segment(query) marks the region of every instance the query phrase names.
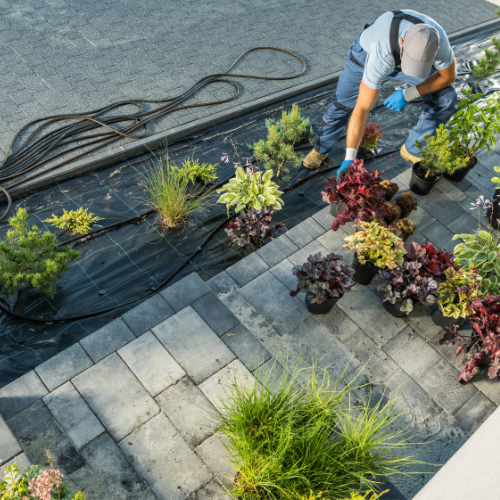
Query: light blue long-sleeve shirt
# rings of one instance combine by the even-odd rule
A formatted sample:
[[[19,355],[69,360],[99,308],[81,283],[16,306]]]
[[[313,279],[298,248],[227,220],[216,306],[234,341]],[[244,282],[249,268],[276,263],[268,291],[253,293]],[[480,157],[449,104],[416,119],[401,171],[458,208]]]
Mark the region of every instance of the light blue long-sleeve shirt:
[[[360,40],[360,45],[368,55],[366,60],[363,78],[363,82],[369,87],[373,89],[380,89],[383,79],[392,73],[395,69],[395,64],[391,49],[390,40],[390,28],[393,17],[393,12],[387,12],[378,18],[370,27],[363,31]],[[402,12],[416,17],[420,19],[425,23],[436,28],[439,34],[439,49],[434,60],[433,66],[437,70],[443,70],[449,67],[453,62],[455,57],[447,36],[443,28],[435,21],[429,17],[412,10],[403,10]],[[400,24],[398,43],[400,38],[404,38],[406,33],[414,24],[403,19]]]

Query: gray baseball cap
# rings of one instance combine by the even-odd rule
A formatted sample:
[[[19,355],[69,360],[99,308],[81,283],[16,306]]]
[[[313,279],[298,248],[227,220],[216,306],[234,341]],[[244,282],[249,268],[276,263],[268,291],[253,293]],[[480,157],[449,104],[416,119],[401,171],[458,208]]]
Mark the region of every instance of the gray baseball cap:
[[[409,29],[404,37],[403,48],[403,53],[401,61],[401,69],[406,75],[417,78],[426,78],[429,76],[433,63],[435,57],[439,48],[439,34],[436,28],[426,24],[416,24]]]

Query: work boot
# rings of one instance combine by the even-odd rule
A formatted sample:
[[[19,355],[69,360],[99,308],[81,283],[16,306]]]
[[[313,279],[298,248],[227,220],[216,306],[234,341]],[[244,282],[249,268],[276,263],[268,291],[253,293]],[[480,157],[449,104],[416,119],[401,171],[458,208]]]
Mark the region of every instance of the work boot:
[[[421,161],[422,159],[418,157],[411,155],[407,150],[404,144],[401,148],[400,153],[402,158],[415,164],[416,163]]]
[[[321,164],[328,156],[328,153],[322,154],[319,153],[314,150],[316,149],[312,149],[310,153],[304,158],[303,162],[303,166],[308,169],[317,169]]]

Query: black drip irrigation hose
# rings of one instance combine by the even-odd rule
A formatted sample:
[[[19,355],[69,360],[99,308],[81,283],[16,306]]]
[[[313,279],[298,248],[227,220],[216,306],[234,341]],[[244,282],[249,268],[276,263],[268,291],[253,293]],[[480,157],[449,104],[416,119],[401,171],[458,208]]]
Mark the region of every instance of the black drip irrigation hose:
[[[86,319],[113,311],[122,307],[131,305],[156,292],[165,286],[178,274],[201,252],[203,248],[220,229],[230,220],[236,217],[236,213],[223,220],[213,229],[210,232],[199,246],[174,270],[155,286],[149,290],[121,304],[101,310],[81,315],[61,318],[39,318],[18,314],[5,307],[2,301],[0,301],[0,310],[17,319],[36,323],[55,324],[62,324],[68,322]],[[92,232],[87,235],[78,236],[60,244],[61,247],[79,240],[84,239],[101,232],[107,230],[140,220],[153,213],[156,210],[152,209],[137,216],[110,225]],[[283,189],[284,195],[318,175],[338,169],[340,165],[334,165],[324,169],[317,170],[289,185]],[[400,150],[398,149],[373,156],[364,161],[370,162],[379,158],[393,154]],[[210,188],[212,191],[226,183],[226,180]]]

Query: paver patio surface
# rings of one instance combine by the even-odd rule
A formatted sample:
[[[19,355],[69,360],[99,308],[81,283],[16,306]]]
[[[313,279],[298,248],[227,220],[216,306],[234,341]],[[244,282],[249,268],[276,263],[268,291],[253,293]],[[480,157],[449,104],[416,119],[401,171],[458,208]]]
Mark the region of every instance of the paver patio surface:
[[[73,2],[65,0],[0,1],[0,148],[5,151],[15,131],[29,121],[49,115],[79,113],[128,99],[166,99],[180,94],[201,77],[226,70],[237,57],[251,47],[267,45],[294,51],[306,60],[308,71],[298,79],[289,81],[244,80],[239,82],[243,88],[237,100],[215,107],[183,110],[166,116],[150,127],[151,133],[167,130],[179,125],[333,73],[342,69],[347,49],[366,23],[370,23],[390,8],[411,8],[432,16],[450,33],[494,19],[497,6],[486,0],[402,0],[396,3],[340,0],[249,0],[242,2],[223,0],[92,0]],[[258,52],[251,54],[235,68],[235,72],[274,76],[288,76],[300,69],[300,64],[284,54]],[[205,102],[227,98],[233,91],[223,84],[214,84],[197,95],[193,102]]]
[[[351,252],[342,248],[346,234],[353,230],[351,223],[334,232],[329,229],[332,218],[328,207],[205,283],[194,272],[123,316],[73,346],[0,390],[0,460],[45,464],[44,449],[50,449],[70,484],[89,493],[89,500],[154,499],[230,499],[223,485],[230,485],[235,475],[219,437],[213,431],[207,412],[223,411],[224,394],[230,393],[235,379],[244,386],[287,364],[318,362],[335,380],[343,373],[350,379],[366,364],[361,378],[370,383],[373,397],[400,395],[398,405],[407,412],[406,421],[419,436],[423,461],[443,465],[500,403],[500,384],[481,374],[465,386],[457,383],[461,360],[455,357],[453,348],[438,345],[443,332],[431,321],[431,310],[418,303],[407,320],[395,319],[384,310],[375,285],[357,285],[326,315],[311,316],[305,305],[303,293],[293,299],[288,293],[297,285],[291,271],[294,264],[302,264],[311,252],[339,253],[350,263]],[[426,230],[436,224],[448,226],[468,214],[464,209],[482,189],[473,176],[456,186],[442,179],[428,198],[419,197],[419,209],[410,215],[419,230],[409,239],[423,242]],[[421,473],[413,480],[405,479],[397,486],[409,500],[432,475]],[[447,248],[452,244],[448,234],[438,230],[428,236],[434,244]],[[407,190],[408,171],[395,178],[402,190]],[[99,356],[104,334],[113,351]],[[486,175],[484,157],[476,172]],[[438,201],[449,210],[436,210],[434,200]],[[149,330],[139,327],[143,319]],[[494,152],[491,161],[500,160]]]

